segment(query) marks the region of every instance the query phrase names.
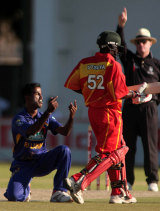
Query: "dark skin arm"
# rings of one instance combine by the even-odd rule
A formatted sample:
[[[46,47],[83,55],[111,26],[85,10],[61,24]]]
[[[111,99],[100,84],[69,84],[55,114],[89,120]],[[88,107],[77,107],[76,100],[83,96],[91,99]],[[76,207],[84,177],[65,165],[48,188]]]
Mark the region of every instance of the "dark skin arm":
[[[135,91],[130,90],[127,95],[122,98],[123,99],[133,98],[137,97],[138,93]]]
[[[121,99],[135,98],[137,96],[137,92],[133,91],[129,91],[129,93],[125,96]],[[80,90],[72,90],[80,94],[82,94],[82,91]]]
[[[70,134],[72,127],[75,114],[77,110],[77,104],[75,99],[74,104],[74,105],[71,103],[70,102],[69,109],[70,113],[69,118],[66,124],[64,125],[66,126],[56,128],[56,129],[55,131],[60,134],[64,136],[68,136]]]
[[[44,124],[47,120],[52,112],[54,112],[58,106],[58,104],[57,100],[58,96],[54,97],[56,98],[51,98],[51,99],[48,104],[48,108],[47,109],[41,117],[41,118],[38,119],[33,125],[28,128],[26,132],[27,136],[36,134],[37,132],[41,131],[42,127],[43,129]]]
[[[54,112],[58,106],[58,104],[57,100],[58,96],[54,98],[53,98],[49,101],[47,110],[44,113],[41,117],[41,118],[37,120],[37,122],[30,127],[28,129],[26,132],[27,136],[36,134],[38,132],[43,128],[44,124],[47,120],[49,118],[50,114]],[[70,102],[69,109],[70,113],[69,118],[65,126],[56,128],[56,132],[62,135],[67,136],[70,134],[72,128],[73,122],[74,117],[77,110],[77,105],[76,101],[74,101],[74,105],[71,103]]]

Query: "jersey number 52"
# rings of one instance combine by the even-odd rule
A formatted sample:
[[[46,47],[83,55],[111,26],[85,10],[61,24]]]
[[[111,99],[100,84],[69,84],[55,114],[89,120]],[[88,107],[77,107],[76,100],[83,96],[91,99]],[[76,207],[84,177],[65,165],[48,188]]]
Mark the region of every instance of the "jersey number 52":
[[[104,78],[103,75],[97,75],[91,74],[93,75],[88,75],[88,88],[93,90],[94,89],[104,89],[103,82],[104,82]]]

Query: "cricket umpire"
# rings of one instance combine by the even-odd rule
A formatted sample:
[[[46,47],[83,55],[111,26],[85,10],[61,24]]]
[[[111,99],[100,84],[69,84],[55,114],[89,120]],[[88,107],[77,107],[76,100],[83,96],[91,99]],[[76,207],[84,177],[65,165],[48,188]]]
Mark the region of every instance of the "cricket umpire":
[[[158,95],[154,94],[149,96],[149,101],[147,96],[141,103],[141,99],[139,104],[129,99],[125,100],[123,110],[123,122],[124,120],[123,132],[124,138],[128,147],[129,147],[129,151],[126,156],[126,169],[128,185],[130,190],[131,190],[135,180],[134,171],[136,148],[137,135],[141,137],[144,151],[144,169],[146,177],[146,181],[148,185],[148,190],[158,192],[158,183],[159,179],[158,174],[158,116],[158,110],[157,105],[159,104],[159,100]],[[127,11],[125,7],[118,19],[118,23],[117,32],[120,36],[122,41],[122,46],[124,46],[124,52],[121,57],[121,61],[123,65],[126,78],[126,82],[127,86],[142,84],[144,81],[148,83],[160,81],[160,61],[154,58],[150,50],[151,46],[157,42],[156,38],[152,37],[149,30],[145,28],[141,28],[136,35],[137,36],[129,41],[136,46],[136,53],[131,52],[127,47],[124,37],[124,28],[127,21]]]

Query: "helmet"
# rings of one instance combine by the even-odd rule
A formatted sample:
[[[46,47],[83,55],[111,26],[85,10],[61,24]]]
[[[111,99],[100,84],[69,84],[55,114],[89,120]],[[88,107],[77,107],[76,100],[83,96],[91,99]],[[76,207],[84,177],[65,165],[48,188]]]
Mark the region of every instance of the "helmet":
[[[116,60],[119,55],[120,57],[122,53],[123,55],[124,49],[122,45],[121,47],[121,39],[118,33],[117,33],[113,31],[105,31],[103,32],[99,35],[97,39],[97,43],[100,49],[100,52],[104,53],[108,52],[109,53],[113,56]]]
[[[110,46],[114,45],[114,46],[116,45],[117,47],[121,45],[121,39],[118,33],[117,33],[113,31],[105,31],[100,34],[99,35],[97,39],[97,43],[100,48],[104,48],[108,46],[108,45]]]

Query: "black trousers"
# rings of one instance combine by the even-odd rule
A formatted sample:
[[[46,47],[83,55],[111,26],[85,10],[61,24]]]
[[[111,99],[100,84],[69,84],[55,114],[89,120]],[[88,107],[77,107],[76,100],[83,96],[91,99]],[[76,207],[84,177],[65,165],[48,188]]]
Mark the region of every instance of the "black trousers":
[[[123,132],[124,140],[126,141],[126,145],[130,148],[126,156],[126,170],[127,180],[132,186],[134,183],[135,177],[134,172],[135,158],[136,150],[136,146],[137,136],[140,136],[142,141],[144,153],[144,169],[146,177],[146,180],[147,184],[154,182],[158,183],[159,178],[158,175],[158,111],[156,102],[154,101],[149,102],[137,105],[130,104],[126,102],[124,102],[122,117],[123,115]]]

